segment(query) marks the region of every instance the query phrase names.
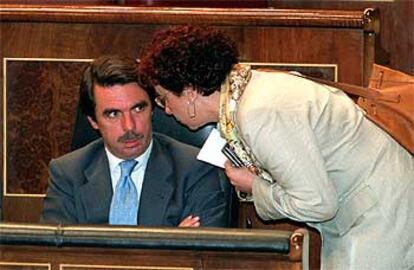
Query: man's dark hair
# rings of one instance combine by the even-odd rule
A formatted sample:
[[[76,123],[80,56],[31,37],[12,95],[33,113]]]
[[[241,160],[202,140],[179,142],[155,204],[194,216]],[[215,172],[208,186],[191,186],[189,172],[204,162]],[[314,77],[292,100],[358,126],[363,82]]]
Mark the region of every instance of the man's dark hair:
[[[209,27],[188,25],[182,25],[173,27],[157,32],[145,53],[141,59],[139,70],[142,77],[145,82],[146,86],[154,86],[158,84],[179,96],[186,87],[192,87],[203,95],[207,96],[220,89],[222,83],[231,70],[232,66],[238,62],[238,52],[234,41],[222,32]]]
[[[87,66],[83,73],[80,85],[80,94],[79,98],[80,108],[83,114],[90,117],[96,121],[95,108],[96,104],[94,94],[94,89],[96,85],[103,87],[110,87],[116,85],[124,85],[130,83],[136,83],[140,86],[140,82],[138,74],[138,63],[136,59],[118,55],[104,55],[96,59]]]

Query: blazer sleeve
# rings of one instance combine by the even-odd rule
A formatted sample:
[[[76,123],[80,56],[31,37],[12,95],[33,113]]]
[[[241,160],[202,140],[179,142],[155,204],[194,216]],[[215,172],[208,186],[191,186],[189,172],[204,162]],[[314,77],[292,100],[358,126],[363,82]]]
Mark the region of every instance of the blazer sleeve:
[[[49,179],[47,193],[43,203],[43,207],[40,222],[45,223],[53,223],[74,224],[78,223],[76,216],[75,204],[74,200],[73,191],[73,185],[66,177],[57,160],[52,160],[49,165]]]
[[[272,219],[288,218],[299,221],[310,222],[318,222],[331,219],[335,214],[338,208],[338,200],[336,190],[331,180],[328,176],[324,160],[318,145],[318,140],[315,136],[306,110],[297,106],[286,106],[281,108],[276,105],[272,106],[257,106],[243,115],[241,127],[242,135],[261,164],[272,176],[274,183],[270,183],[257,177],[253,183],[253,198],[256,209],[260,217],[267,220]]]
[[[185,194],[185,206],[182,217],[184,218],[190,215],[199,216],[201,225],[207,227],[225,227],[229,226],[230,188],[227,179],[220,177],[219,169],[205,163],[197,161],[188,175],[188,183]]]

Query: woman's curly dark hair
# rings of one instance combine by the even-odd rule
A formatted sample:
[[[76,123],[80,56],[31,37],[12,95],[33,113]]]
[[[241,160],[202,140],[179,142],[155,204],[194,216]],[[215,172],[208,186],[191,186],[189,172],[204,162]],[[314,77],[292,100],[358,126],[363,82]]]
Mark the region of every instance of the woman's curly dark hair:
[[[146,52],[141,59],[139,67],[140,76],[143,82],[150,86],[160,85],[179,96],[185,88],[190,86],[203,95],[207,96],[220,89],[220,86],[230,71],[233,65],[237,63],[238,53],[235,43],[232,39],[220,31],[204,26],[183,25],[169,28],[156,33]]]

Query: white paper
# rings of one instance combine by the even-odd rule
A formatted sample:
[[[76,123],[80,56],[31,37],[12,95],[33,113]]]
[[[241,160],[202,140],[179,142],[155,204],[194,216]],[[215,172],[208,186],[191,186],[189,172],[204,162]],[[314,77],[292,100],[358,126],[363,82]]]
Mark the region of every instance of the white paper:
[[[197,159],[211,164],[219,167],[224,168],[224,164],[227,159],[225,155],[221,152],[222,149],[226,143],[226,140],[221,137],[218,130],[216,129],[212,129],[212,130],[201,149],[197,157]]]

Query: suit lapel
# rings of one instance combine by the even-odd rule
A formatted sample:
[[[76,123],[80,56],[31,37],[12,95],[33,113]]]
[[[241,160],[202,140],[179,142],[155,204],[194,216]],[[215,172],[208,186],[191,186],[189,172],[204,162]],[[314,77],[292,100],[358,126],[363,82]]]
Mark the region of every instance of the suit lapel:
[[[138,224],[141,225],[168,225],[163,223],[166,210],[174,189],[174,185],[172,182],[172,173],[173,171],[171,163],[169,159],[169,154],[164,151],[161,144],[154,135],[154,142],[152,151],[148,161],[143,184],[140,201]]]
[[[87,181],[84,185],[80,187],[80,198],[84,208],[87,222],[93,224],[108,223],[109,209],[113,192],[111,183],[109,166],[107,157],[103,146],[98,152],[88,167],[84,170],[85,177]]]

